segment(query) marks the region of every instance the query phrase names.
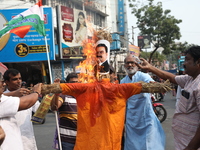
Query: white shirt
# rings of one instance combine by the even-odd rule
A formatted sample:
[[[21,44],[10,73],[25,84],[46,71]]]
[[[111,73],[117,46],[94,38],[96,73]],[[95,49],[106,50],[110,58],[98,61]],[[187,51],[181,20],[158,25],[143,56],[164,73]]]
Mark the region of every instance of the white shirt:
[[[24,150],[23,147],[21,136],[21,134],[16,120],[15,115],[17,112],[19,107],[20,99],[17,97],[13,97],[9,96],[9,97],[2,94],[1,98],[0,99],[1,100],[0,105],[0,124],[2,127],[6,135],[5,139],[1,146],[1,149],[4,150]]]
[[[41,104],[37,101],[33,106],[28,109],[17,112],[17,114],[15,115],[17,122],[18,125],[20,129],[22,141],[23,141],[23,146],[25,150],[37,150],[37,147],[35,138],[34,134],[33,125],[31,121],[32,113],[32,111],[35,112],[39,106]],[[9,90],[7,90],[3,93],[5,93],[9,92]]]

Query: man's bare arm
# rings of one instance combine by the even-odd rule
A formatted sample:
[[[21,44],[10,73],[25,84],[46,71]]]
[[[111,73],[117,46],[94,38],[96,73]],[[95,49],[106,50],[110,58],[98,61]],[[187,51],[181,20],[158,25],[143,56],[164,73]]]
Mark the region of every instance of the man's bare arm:
[[[164,71],[155,67],[148,63],[145,59],[141,58],[142,62],[142,64],[140,64],[136,63],[137,66],[142,69],[147,70],[151,72],[161,78],[165,80],[170,79],[168,80],[172,83],[175,83],[176,85],[175,75],[166,71]]]
[[[42,84],[40,83],[38,84],[36,84],[33,88],[33,90],[34,92],[28,95],[20,97],[20,102],[19,109],[17,110],[21,111],[19,110],[24,110],[29,108],[35,104],[35,103],[38,99],[38,97],[41,92],[41,86]]]
[[[30,90],[29,90],[25,88],[20,88],[20,89],[6,93],[4,93],[4,95],[9,96],[13,96],[20,97],[24,95],[30,94]]]

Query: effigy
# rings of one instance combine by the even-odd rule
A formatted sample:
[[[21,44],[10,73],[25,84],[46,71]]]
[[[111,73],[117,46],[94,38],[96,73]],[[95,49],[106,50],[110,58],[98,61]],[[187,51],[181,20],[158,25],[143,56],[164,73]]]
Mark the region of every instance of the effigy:
[[[158,92],[165,92],[171,90],[169,81],[162,83],[134,83],[118,84],[110,83],[109,79],[105,78],[100,81],[98,81],[91,83],[66,83],[46,85],[42,85],[42,94],[55,93],[60,93],[73,96],[76,98],[78,107],[78,123],[76,142],[74,150],[121,150],[121,139],[124,125],[126,101],[130,96],[144,92],[150,92],[154,93]]]
[[[121,142],[124,124],[126,103],[127,99],[133,95],[146,92],[155,93],[165,92],[171,90],[169,81],[162,83],[146,83],[142,82],[134,83],[119,84],[111,83],[109,77],[109,72],[100,72],[100,67],[96,58],[96,50],[95,48],[98,41],[109,44],[105,41],[111,37],[105,30],[101,30],[94,33],[94,43],[84,43],[84,53],[87,53],[87,58],[77,67],[81,69],[79,76],[79,83],[67,83],[43,85],[41,93],[44,95],[51,93],[60,93],[73,96],[77,99],[78,113],[77,132],[76,141],[74,150],[121,150]]]

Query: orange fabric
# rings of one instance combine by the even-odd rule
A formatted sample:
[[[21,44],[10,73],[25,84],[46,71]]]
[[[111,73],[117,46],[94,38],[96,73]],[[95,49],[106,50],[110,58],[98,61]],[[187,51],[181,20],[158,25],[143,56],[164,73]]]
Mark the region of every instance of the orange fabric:
[[[25,38],[23,37],[28,33],[32,26],[30,25],[25,25],[27,26],[22,26],[15,28],[11,30],[10,29],[10,33],[13,33],[17,35],[21,38]]]
[[[121,150],[121,140],[124,123],[125,113],[126,100],[131,96],[135,94],[139,94],[141,91],[141,84],[137,83],[117,84],[110,83],[109,79],[105,79],[101,82],[89,83],[64,83],[60,84],[63,92],[62,93],[76,97],[77,101],[78,109],[78,122],[76,142],[74,150]]]

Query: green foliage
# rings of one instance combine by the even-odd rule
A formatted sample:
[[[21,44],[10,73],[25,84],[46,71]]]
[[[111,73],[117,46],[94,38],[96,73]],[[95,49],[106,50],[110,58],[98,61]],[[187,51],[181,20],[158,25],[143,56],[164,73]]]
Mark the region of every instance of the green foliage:
[[[146,0],[148,1],[148,5],[143,5],[139,7],[140,3],[140,1],[133,0],[129,0],[130,4],[129,5],[132,9],[132,13],[136,16],[137,20],[137,22],[136,23],[141,32],[141,35],[149,35],[151,38],[151,42],[154,46],[155,48],[151,54],[149,59],[151,60],[153,55],[157,50],[160,47],[164,48],[163,53],[167,54],[171,53],[171,47],[174,43],[175,45],[175,40],[179,40],[181,36],[180,31],[180,27],[179,29],[178,24],[182,22],[182,20],[176,19],[175,18],[175,17],[170,15],[171,10],[163,10],[162,6],[162,2],[159,2],[155,5],[153,4],[154,0]]]
[[[163,62],[163,60],[166,60],[166,56],[162,54],[158,53],[160,52],[155,52],[155,53],[152,57],[152,61],[153,61]],[[140,53],[140,57],[145,59],[148,60],[150,56],[151,52],[144,52],[144,51]]]

